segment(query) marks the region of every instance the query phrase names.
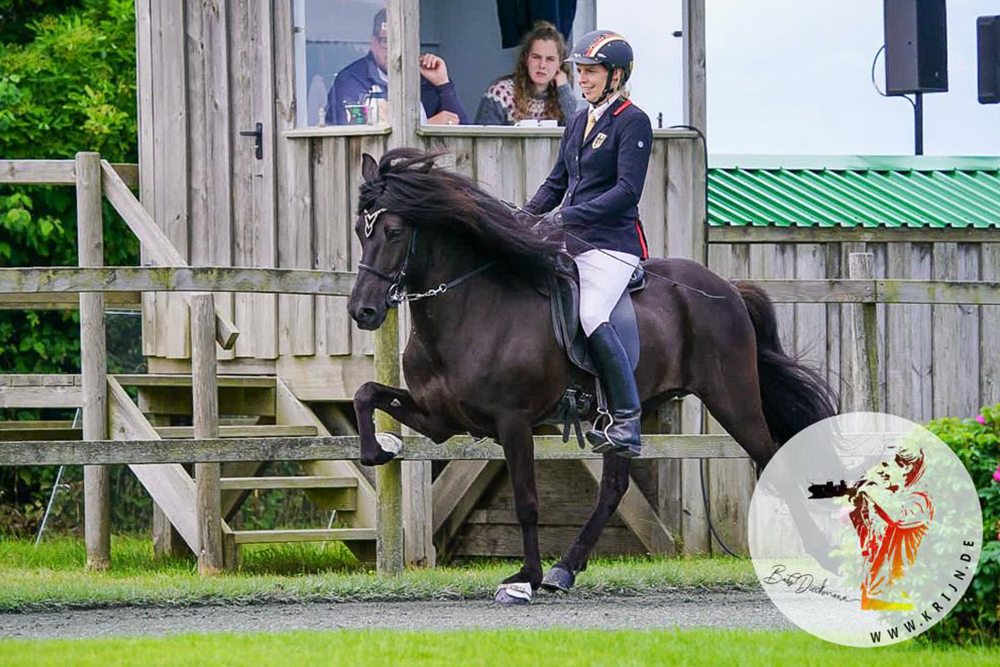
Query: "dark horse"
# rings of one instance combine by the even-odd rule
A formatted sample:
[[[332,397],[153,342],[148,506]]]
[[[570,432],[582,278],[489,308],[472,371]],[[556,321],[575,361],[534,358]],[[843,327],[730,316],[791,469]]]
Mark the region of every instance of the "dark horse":
[[[395,455],[379,446],[373,424],[373,410],[382,410],[438,443],[458,433],[492,437],[502,446],[512,484],[523,541],[524,567],[502,583],[497,600],[523,603],[543,581],[537,534],[538,508],[534,470],[532,428],[551,413],[578,372],[558,345],[552,330],[548,300],[534,286],[549,271],[561,245],[529,231],[506,206],[462,176],[434,166],[436,155],[403,148],[387,152],[378,163],[364,155],[356,227],[363,251],[359,274],[348,304],[349,314],[363,330],[380,327],[392,302],[407,294],[432,293],[411,303],[412,330],[402,361],[408,391],[371,382],[361,385],[354,398],[361,441],[361,461],[366,465],[386,464]],[[700,398],[714,417],[762,470],[782,442],[809,425],[836,413],[835,396],[822,378],[781,351],[773,307],[764,291],[748,283],[731,283],[698,263],[684,259],[652,259],[647,262],[647,286],[633,298],[641,336],[641,360],[635,376],[646,413],[671,397],[693,394]],[[597,504],[571,546],[554,568],[556,588],[568,588],[585,565],[600,534],[629,485],[629,459],[605,453]],[[518,598],[503,593],[508,584],[520,584]]]

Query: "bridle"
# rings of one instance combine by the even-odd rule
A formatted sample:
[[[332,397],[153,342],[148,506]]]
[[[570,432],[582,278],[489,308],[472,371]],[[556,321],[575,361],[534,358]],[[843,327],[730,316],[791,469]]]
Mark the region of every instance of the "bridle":
[[[411,227],[410,238],[406,255],[398,269],[391,275],[382,272],[362,262],[358,263],[358,268],[390,283],[386,296],[388,308],[394,308],[400,303],[411,302],[440,295],[468,280],[476,275],[485,271],[496,264],[496,260],[487,263],[457,278],[422,293],[408,293],[404,286],[406,272],[415,253],[417,234],[417,227]],[[374,225],[380,215],[388,209],[381,208],[372,213],[364,211],[365,223],[365,237],[369,238],[374,231]]]

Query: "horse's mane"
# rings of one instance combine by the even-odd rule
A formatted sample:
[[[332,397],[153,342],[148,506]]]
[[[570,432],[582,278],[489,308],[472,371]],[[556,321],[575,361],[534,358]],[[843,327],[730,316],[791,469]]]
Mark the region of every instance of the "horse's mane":
[[[360,187],[358,213],[384,208],[418,228],[453,233],[460,232],[487,257],[507,259],[526,269],[547,272],[551,270],[554,258],[561,253],[561,243],[538,236],[515,218],[511,208],[479,187],[467,177],[436,166],[435,161],[444,152],[426,152],[411,148],[398,148],[385,152],[378,164],[377,176],[363,182]]]

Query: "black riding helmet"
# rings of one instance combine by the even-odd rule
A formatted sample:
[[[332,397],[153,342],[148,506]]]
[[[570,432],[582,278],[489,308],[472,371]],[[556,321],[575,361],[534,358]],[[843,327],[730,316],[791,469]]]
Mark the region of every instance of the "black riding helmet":
[[[608,76],[605,88],[597,104],[603,103],[612,91],[613,73],[616,68],[623,70],[622,85],[630,78],[633,66],[633,50],[627,41],[620,35],[612,31],[604,30],[597,30],[586,33],[575,43],[572,51],[566,62],[581,64],[601,64],[608,70]]]

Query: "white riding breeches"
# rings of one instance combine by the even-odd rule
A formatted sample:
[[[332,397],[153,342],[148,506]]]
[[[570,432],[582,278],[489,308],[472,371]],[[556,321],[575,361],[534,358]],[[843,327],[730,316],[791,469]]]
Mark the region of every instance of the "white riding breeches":
[[[587,337],[602,324],[608,322],[612,311],[626,288],[634,270],[640,261],[639,257],[625,252],[597,249],[592,249],[573,258],[579,270],[580,282],[580,321]]]

